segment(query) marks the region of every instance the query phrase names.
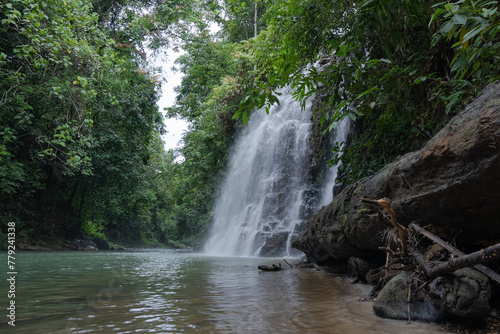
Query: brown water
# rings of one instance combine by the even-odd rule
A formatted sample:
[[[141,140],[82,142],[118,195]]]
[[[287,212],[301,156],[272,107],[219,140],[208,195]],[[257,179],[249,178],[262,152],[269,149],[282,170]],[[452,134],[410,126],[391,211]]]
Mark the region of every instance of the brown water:
[[[22,253],[17,255],[16,316],[16,327],[7,326],[6,310],[0,324],[1,333],[177,333],[423,333],[441,333],[440,325],[385,320],[372,315],[371,302],[357,302],[364,293],[359,287],[350,284],[342,277],[311,270],[291,269],[280,259],[209,257],[197,254],[162,250],[130,252],[74,252]],[[264,272],[257,270],[257,265],[279,262],[288,268],[279,272]],[[3,296],[7,288],[3,278],[1,287]],[[7,308],[6,300],[2,298],[1,310]]]

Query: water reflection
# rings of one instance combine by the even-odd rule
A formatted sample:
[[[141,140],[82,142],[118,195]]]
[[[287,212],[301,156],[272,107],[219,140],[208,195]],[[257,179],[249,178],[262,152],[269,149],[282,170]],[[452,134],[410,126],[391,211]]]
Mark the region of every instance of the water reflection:
[[[371,304],[355,302],[363,293],[340,277],[313,271],[288,269],[278,272],[262,272],[257,270],[257,265],[275,263],[280,259],[228,258],[216,258],[169,251],[144,252],[48,253],[23,253],[18,257],[19,271],[16,299],[16,327],[12,328],[4,322],[0,324],[0,332],[5,333],[179,333],[361,333],[367,331],[374,333],[431,333],[440,331],[440,326],[426,324],[389,321],[375,317],[371,311]]]

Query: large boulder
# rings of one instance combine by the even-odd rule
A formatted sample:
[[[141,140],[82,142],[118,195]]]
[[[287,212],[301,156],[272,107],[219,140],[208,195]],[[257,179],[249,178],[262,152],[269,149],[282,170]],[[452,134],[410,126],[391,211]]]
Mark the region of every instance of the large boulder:
[[[462,268],[449,275],[437,277],[428,286],[429,295],[439,307],[456,316],[470,318],[487,317],[490,312],[491,286],[489,279],[477,270],[470,268]]]
[[[500,82],[495,82],[484,89],[478,98],[455,117],[420,150],[402,156],[373,175],[345,188],[332,202],[314,214],[293,244],[295,248],[303,251],[312,262],[323,265],[345,262],[352,256],[367,257],[374,254],[383,243],[380,234],[386,227],[375,206],[361,204],[358,198],[363,197],[372,199],[389,198],[401,224],[406,226],[414,220],[421,225],[432,225],[432,231],[447,240],[457,236],[461,244],[476,248],[500,242]]]
[[[421,290],[412,288],[412,292],[408,290],[412,287],[412,281],[411,272],[402,272],[389,281],[380,292],[374,302],[373,309],[376,315],[385,318],[399,320],[411,319],[412,320],[433,322],[442,320],[446,317],[446,313],[441,305],[436,303],[425,293]],[[409,310],[410,316],[408,314]]]

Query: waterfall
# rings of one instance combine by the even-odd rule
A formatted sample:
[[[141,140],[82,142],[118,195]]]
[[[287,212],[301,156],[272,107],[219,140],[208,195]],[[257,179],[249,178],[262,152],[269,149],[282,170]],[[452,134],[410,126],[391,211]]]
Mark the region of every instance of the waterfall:
[[[330,203],[334,197],[334,185],[337,178],[340,165],[336,165],[338,166],[333,166],[326,171],[319,195],[319,208]],[[346,140],[349,132],[350,125],[350,121],[348,117],[344,117],[341,121],[338,122],[337,126],[334,131],[330,132],[329,147],[333,147],[338,142],[342,151]]]
[[[249,119],[248,124],[239,135],[233,148],[226,176],[221,189],[221,193],[215,205],[212,226],[204,249],[207,254],[223,256],[289,256],[300,255],[298,251],[292,249],[291,244],[304,225],[307,219],[318,207],[314,203],[323,203],[332,199],[326,195],[320,195],[323,199],[317,200],[312,198],[319,191],[311,184],[308,172],[309,156],[310,152],[309,139],[311,127],[311,101],[306,102],[306,110],[301,111],[300,104],[292,98],[289,87],[281,90],[280,105],[274,105],[267,116],[265,109],[255,111]],[[332,167],[327,178],[331,189],[336,176],[336,168]],[[326,185],[319,193],[328,193]]]

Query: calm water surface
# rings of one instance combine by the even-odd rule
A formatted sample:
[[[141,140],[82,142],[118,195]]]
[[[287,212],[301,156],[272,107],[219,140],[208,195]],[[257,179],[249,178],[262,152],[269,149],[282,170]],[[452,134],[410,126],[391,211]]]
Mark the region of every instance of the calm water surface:
[[[381,319],[372,314],[370,302],[357,302],[364,292],[337,276],[316,271],[291,269],[280,259],[242,258],[220,258],[175,251],[149,251],[119,252],[25,252],[16,255],[17,276],[16,295],[16,327],[7,326],[6,310],[2,312],[1,333],[48,333],[296,333],[440,333],[440,325],[400,322]],[[279,272],[260,272],[256,265],[279,262],[288,268]],[[1,287],[3,296],[8,289],[3,278]],[[6,301],[2,298],[2,310],[7,306]]]

